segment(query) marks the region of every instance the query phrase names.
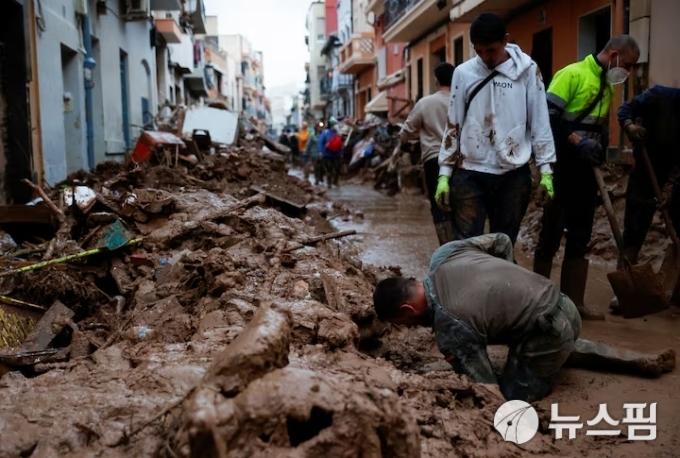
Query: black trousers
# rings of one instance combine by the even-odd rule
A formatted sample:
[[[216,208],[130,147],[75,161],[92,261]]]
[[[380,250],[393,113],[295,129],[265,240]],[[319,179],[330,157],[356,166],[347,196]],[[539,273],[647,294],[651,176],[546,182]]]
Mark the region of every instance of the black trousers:
[[[577,152],[570,148],[558,152],[558,158],[554,172],[554,178],[555,198],[544,209],[542,220],[542,226],[535,254],[536,259],[551,260],[560,247],[562,237],[566,235],[565,259],[583,259],[587,253],[592,232],[594,216],[597,204],[598,188],[592,168],[589,164],[576,156]]]
[[[625,249],[634,252],[626,254],[635,257],[630,261],[635,262],[638,254],[644,242],[656,211],[657,204],[649,176],[644,164],[640,158],[636,162],[636,166],[630,175],[626,191],[626,207],[624,217],[624,229],[623,236]],[[674,190],[669,211],[673,225],[676,231],[680,230],[680,186],[676,186]],[[662,188],[667,180],[672,164],[666,164],[658,165],[658,163],[654,165],[657,180]]]
[[[438,157],[435,157],[424,162],[423,166],[425,183],[430,203],[430,208],[434,224],[442,223],[451,220],[451,215],[448,213],[441,210],[438,206],[435,199],[435,194],[438,182],[439,172]]]

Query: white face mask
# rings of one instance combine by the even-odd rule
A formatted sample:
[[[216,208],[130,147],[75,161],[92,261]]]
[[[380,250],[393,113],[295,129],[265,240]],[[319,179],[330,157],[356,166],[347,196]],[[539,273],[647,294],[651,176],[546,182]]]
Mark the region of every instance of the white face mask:
[[[609,67],[606,75],[608,80],[612,85],[616,85],[624,83],[627,79],[629,75],[629,72],[623,68],[618,66],[619,64],[619,56],[617,56],[617,66],[611,69],[611,62],[609,63]]]

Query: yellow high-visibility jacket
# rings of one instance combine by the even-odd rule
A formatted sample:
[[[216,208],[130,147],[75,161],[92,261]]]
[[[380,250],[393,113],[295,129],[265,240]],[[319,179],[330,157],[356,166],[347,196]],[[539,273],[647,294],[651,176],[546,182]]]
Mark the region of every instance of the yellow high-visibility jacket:
[[[560,70],[555,74],[547,91],[547,99],[556,143],[566,140],[567,136],[573,132],[579,135],[599,139],[608,131],[609,111],[612,99],[613,87],[606,79],[606,68],[601,65],[594,55],[589,55],[583,60],[569,65]],[[573,123],[592,103],[598,95],[603,80],[606,85],[602,99],[583,120],[577,124]]]

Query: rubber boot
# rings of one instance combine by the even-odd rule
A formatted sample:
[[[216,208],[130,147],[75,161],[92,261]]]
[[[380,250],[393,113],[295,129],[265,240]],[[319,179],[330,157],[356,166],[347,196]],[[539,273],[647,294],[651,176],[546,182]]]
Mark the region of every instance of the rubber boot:
[[[445,244],[454,240],[452,225],[450,221],[443,221],[445,222],[435,223],[436,232],[440,245],[440,246]]]
[[[585,259],[565,259],[562,264],[561,281],[561,291],[573,301],[578,310],[582,320],[605,320],[604,314],[591,310],[585,306],[584,300],[589,261]]]
[[[553,258],[547,259],[540,258],[534,257],[534,264],[533,271],[538,274],[545,277],[545,278],[550,279],[551,277],[551,273],[553,265]]]

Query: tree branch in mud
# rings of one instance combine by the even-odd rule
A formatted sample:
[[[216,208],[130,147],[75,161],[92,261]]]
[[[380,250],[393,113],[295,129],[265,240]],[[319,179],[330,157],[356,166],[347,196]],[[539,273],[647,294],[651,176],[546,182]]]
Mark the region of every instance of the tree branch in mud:
[[[346,230],[322,235],[309,238],[298,243],[281,251],[282,254],[291,252],[305,247],[306,246],[314,245],[320,242],[333,239],[341,238],[347,236],[356,235],[356,230]]]
[[[59,253],[62,252],[67,242],[71,239],[71,235],[75,222],[72,218],[68,218],[64,212],[56,206],[41,187],[33,183],[27,179],[23,179],[22,182],[32,188],[43,200],[48,207],[55,215],[59,223],[59,227],[55,236],[49,243],[42,260],[47,260],[53,257],[55,252]]]

